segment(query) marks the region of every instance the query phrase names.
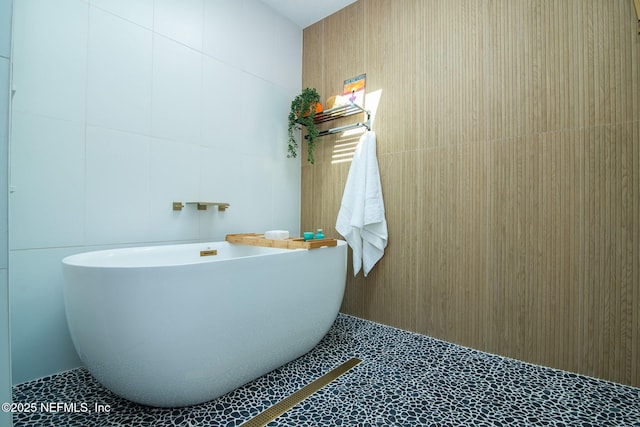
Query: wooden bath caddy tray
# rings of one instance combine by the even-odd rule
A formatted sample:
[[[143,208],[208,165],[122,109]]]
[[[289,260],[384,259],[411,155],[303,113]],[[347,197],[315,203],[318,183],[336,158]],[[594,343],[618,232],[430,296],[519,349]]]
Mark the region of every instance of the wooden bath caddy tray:
[[[291,249],[313,249],[325,246],[337,246],[337,240],[332,238],[318,239],[314,239],[306,241],[302,238],[291,238],[284,240],[274,240],[264,238],[264,234],[248,233],[243,234],[226,234],[226,242],[258,246]]]

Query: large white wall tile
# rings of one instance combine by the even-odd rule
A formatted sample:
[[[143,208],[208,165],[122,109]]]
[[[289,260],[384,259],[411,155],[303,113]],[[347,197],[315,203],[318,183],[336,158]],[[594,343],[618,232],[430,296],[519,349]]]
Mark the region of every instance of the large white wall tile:
[[[286,131],[286,120],[290,101],[289,97],[281,95],[282,89],[263,79],[243,71],[232,68],[214,59],[208,58],[204,60],[203,73],[203,111],[202,140],[204,146],[224,150],[233,155],[272,155],[275,143],[286,146],[286,139],[278,137],[276,133]]]
[[[200,51],[202,50],[203,28],[203,20],[204,0],[155,0],[154,21],[154,31],[167,37]]]
[[[90,0],[91,5],[109,12],[137,24],[145,27],[149,29],[153,29],[154,9],[154,0],[137,0],[133,1],[129,0]]]
[[[16,91],[13,100],[13,111],[30,112],[69,120],[80,121],[85,120],[85,104],[88,4],[79,0],[62,0],[54,2],[46,0],[22,0],[15,3],[15,19],[13,64],[14,69],[13,86]],[[65,19],[54,19],[53,16],[61,16]]]
[[[0,402],[11,402],[12,394],[10,347],[8,344],[10,341],[10,313],[9,306],[8,273],[7,269],[0,269],[0,344],[0,374]],[[0,425],[7,426],[11,426],[11,412],[0,411]]]
[[[235,154],[247,154],[266,155],[270,149],[265,143],[266,133],[263,125],[272,118],[270,104],[272,100],[268,97],[271,95],[269,83],[254,76],[246,73],[239,73],[237,79],[238,83],[237,88],[237,97],[240,102],[235,110],[242,121],[242,125],[236,129],[236,134],[239,142],[233,146]]]
[[[105,244],[139,242],[147,241],[153,225],[148,222],[150,196],[149,189],[149,153],[150,137],[108,129],[88,126],[86,133],[86,231],[88,244]]]
[[[84,126],[78,123],[14,111],[13,118],[11,153],[11,184],[14,190],[10,196],[11,200],[10,249],[17,249],[77,245],[83,243],[84,234]]]
[[[8,250],[8,171],[8,136],[9,114],[9,77],[10,63],[8,59],[0,57],[0,172],[0,268],[7,268],[8,264],[7,254]]]
[[[12,398],[12,388],[10,346],[10,309],[8,278],[8,219],[7,215],[8,203],[7,195],[8,189],[7,179],[8,165],[7,154],[8,150],[9,92],[9,66],[11,27],[11,20],[12,0],[0,0],[0,154],[0,206],[0,402],[10,402]],[[0,411],[0,425],[12,426],[12,416],[10,412]]]
[[[222,148],[233,138],[237,129],[242,123],[242,119],[231,105],[236,105],[236,87],[228,83],[236,78],[238,70],[219,60],[204,56],[202,62],[202,132],[201,143],[207,147],[216,148]]]
[[[181,211],[172,211],[172,202],[201,201],[199,197],[200,157],[200,149],[199,145],[181,143],[168,140],[152,139],[150,150],[150,159],[149,163],[150,173],[150,221],[153,225],[152,236],[153,240],[162,241],[196,240],[199,238],[198,213],[193,206],[187,206]]]
[[[150,134],[151,116],[152,41],[153,39],[151,31],[111,14],[91,7],[89,40],[87,100],[87,120],[88,124],[146,134]]]
[[[77,249],[64,248],[66,249],[53,249],[12,251],[9,278],[11,289],[10,295],[13,380],[14,384],[20,383],[33,379],[79,366],[80,362],[71,340],[67,325],[64,304],[61,261],[65,256],[75,253]]]
[[[203,51],[207,54],[223,62],[239,68],[242,63],[242,59],[245,54],[244,51],[247,47],[246,42],[249,33],[256,37],[257,35],[252,31],[248,31],[243,21],[245,5],[251,1],[245,1],[241,2],[233,0],[210,0],[205,2],[204,13],[203,42]],[[248,34],[243,37],[243,33]],[[252,48],[249,52],[253,52]]]
[[[274,15],[268,30],[272,36],[273,40],[280,44],[280,49],[274,50],[272,46],[268,49],[269,54],[264,56],[260,66],[266,69],[265,74],[266,78],[281,87],[288,90],[292,89],[296,92],[291,96],[289,101],[299,93],[302,83],[302,30],[289,24],[287,20],[277,15]]]
[[[299,88],[302,74],[302,56],[301,29],[286,19],[278,15],[262,2],[258,1],[250,5],[246,4],[244,9],[242,29],[251,28],[251,32],[245,31],[240,32],[240,42],[246,47],[243,52],[241,67],[250,72],[258,75],[264,79],[284,87],[292,85]],[[299,51],[299,55],[291,53]]]
[[[285,229],[294,235],[299,235],[300,201],[300,158],[294,159],[287,158],[288,150],[288,138],[285,119],[288,115],[292,96],[278,87],[271,85],[267,88],[269,93],[268,119],[261,123],[262,132],[260,144],[267,149],[260,156],[265,168],[265,172],[271,179],[271,209],[269,213],[272,221],[270,228]]]
[[[248,119],[239,114],[238,106],[242,100],[239,95],[239,86],[238,81],[242,79],[243,72],[219,60],[204,56],[203,61],[202,112],[202,144],[211,148],[223,149],[239,144],[239,137],[238,130],[242,128]]]
[[[240,2],[232,0],[213,0],[205,3],[204,16],[203,50],[206,54],[283,87],[294,87],[300,89],[302,70],[302,30],[290,21],[278,15],[261,1],[251,0]],[[235,43],[227,43],[232,38]]]
[[[300,223],[300,200],[301,196],[300,191],[301,173],[299,161],[287,158],[288,162],[284,163],[276,161],[286,155],[287,150],[285,140],[279,137],[279,141],[284,148],[276,154],[274,159],[269,165],[269,173],[272,179],[272,191],[271,195],[272,205],[271,215],[272,221],[270,225],[270,229],[284,229],[289,231],[292,236],[301,236]]]
[[[11,46],[11,35],[12,5],[12,0],[0,0],[0,28],[2,29],[0,32],[0,57],[9,58],[10,54]],[[3,29],[7,29],[6,31]]]
[[[287,128],[288,120],[287,120],[290,109],[291,100],[300,92],[300,88],[290,91],[288,91],[276,86],[271,87],[272,92],[270,97],[271,101],[270,112],[271,110],[271,120],[264,126],[270,139],[273,143],[269,145],[273,148],[272,154],[276,160],[286,159],[281,166],[289,173],[293,173],[295,169],[288,169],[291,167],[296,167],[294,159],[287,158],[288,152],[288,135]]]
[[[234,203],[241,197],[243,192],[242,185],[245,163],[244,158],[240,161],[233,162],[229,161],[230,156],[227,152],[216,149],[212,149],[205,147],[201,147],[199,162],[199,192],[198,197],[204,200]]]
[[[203,131],[207,131],[207,146],[220,148],[232,155],[266,155],[271,148],[264,142],[268,137],[266,133],[265,124],[274,118],[271,110],[270,87],[269,83],[255,76],[240,70],[235,70],[231,78],[233,83],[230,88],[221,92],[230,99],[209,96],[203,103],[207,111],[211,116],[205,116],[203,120],[209,124],[203,126]],[[210,94],[215,93],[223,82],[215,82],[206,90]],[[215,76],[209,76],[210,81],[215,80]]]
[[[202,55],[187,47],[157,34],[154,38],[153,74],[152,132],[154,136],[193,143],[199,142],[201,133],[202,104],[201,100],[202,82]]]
[[[228,157],[215,150],[203,148],[201,154],[201,197],[207,200],[231,203],[231,207],[226,212],[214,212],[201,218],[201,238],[209,240],[214,239],[223,239],[227,233],[254,232],[264,231],[271,222],[270,214],[272,201],[271,197],[272,181],[264,160],[256,156],[242,156],[240,161],[230,162]],[[261,179],[256,181],[255,177],[260,175]]]

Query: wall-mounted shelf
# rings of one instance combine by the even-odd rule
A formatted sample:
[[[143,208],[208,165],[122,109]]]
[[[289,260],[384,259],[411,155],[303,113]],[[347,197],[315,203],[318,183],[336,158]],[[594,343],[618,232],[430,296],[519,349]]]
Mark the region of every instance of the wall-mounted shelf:
[[[193,204],[197,205],[197,210],[207,210],[207,206],[217,206],[219,211],[225,211],[230,205],[229,203],[219,202],[184,202],[187,204]],[[180,211],[185,205],[181,202],[173,202],[173,211]]]
[[[361,122],[356,122],[352,124],[338,127],[319,132],[318,136],[320,137],[360,127],[365,127],[367,130],[371,130],[371,115],[369,110],[366,110],[360,106],[354,103],[350,103],[350,104],[329,109],[315,115],[314,119],[314,123],[317,124],[323,123],[350,116],[357,114],[364,114],[366,120]]]

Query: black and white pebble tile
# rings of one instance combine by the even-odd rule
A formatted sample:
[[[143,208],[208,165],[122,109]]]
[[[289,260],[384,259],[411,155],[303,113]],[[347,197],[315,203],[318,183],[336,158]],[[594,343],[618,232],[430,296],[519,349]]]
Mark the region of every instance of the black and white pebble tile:
[[[529,364],[485,353],[345,315],[340,314],[328,334],[316,348],[302,357],[211,402],[186,408],[166,409],[141,406],[117,397],[97,383],[85,369],[81,368],[15,386],[13,391],[15,403],[56,402],[86,404],[89,411],[14,413],[14,426],[238,426],[350,358],[357,357],[364,361],[272,422],[270,426],[541,426],[640,426],[640,389]],[[94,411],[96,403],[110,411]]]

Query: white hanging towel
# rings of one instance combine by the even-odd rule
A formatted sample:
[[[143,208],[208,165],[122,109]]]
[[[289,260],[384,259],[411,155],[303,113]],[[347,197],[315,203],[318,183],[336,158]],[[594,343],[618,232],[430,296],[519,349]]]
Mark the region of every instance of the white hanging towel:
[[[376,134],[372,131],[368,131],[360,138],[350,168],[336,224],[336,229],[345,239],[353,251],[353,263],[354,277],[363,266],[365,277],[384,254],[384,250],[387,245],[388,235],[382,191],[376,154]]]

